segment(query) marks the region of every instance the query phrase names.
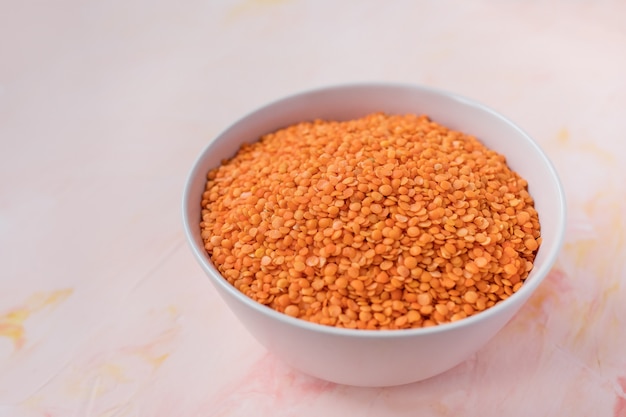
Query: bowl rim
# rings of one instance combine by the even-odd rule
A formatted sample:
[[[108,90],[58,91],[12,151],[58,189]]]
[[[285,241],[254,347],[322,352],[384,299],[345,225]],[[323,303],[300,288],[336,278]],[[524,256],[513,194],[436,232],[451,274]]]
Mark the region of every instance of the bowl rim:
[[[182,202],[182,218],[186,241],[197,261],[213,283],[229,294],[235,299],[258,313],[289,326],[319,333],[356,338],[400,338],[431,335],[471,326],[495,317],[517,299],[529,298],[536,289],[550,272],[561,250],[564,240],[567,212],[565,193],[559,176],[552,162],[534,139],[511,120],[489,107],[475,100],[442,89],[416,84],[388,82],[360,82],[329,85],[305,90],[276,99],[253,110],[231,123],[217,135],[210,139],[193,163],[185,179]],[[556,241],[551,245],[543,263],[538,270],[532,269],[533,280],[526,279],[520,289],[504,300],[495,305],[473,315],[453,322],[442,323],[428,327],[401,329],[357,329],[343,328],[315,323],[281,313],[250,298],[238,290],[223,277],[211,262],[203,247],[197,246],[190,226],[200,220],[189,218],[188,207],[197,196],[192,195],[192,184],[197,175],[206,176],[205,172],[200,172],[200,166],[216,142],[246,120],[292,100],[298,100],[314,95],[340,91],[358,90],[363,89],[389,89],[417,91],[445,97],[449,99],[477,109],[507,124],[529,143],[549,172],[558,192],[555,199],[559,203],[556,229]]]

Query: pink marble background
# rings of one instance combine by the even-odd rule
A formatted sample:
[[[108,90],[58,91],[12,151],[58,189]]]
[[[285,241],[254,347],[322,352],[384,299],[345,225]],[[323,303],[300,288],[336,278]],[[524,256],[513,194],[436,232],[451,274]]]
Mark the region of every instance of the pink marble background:
[[[626,417],[626,140],[626,3],[619,1],[358,1],[252,0],[230,1],[43,1],[5,2],[0,20],[0,417],[242,416],[603,416]],[[252,339],[223,304],[194,261],[184,241],[180,216],[181,189],[192,162],[210,139],[242,115],[271,100],[314,87],[354,81],[393,81],[422,84],[453,91],[478,100],[512,118],[538,141],[556,165],[567,191],[569,215],[565,246],[552,273],[523,310],[482,350],[458,367],[426,381],[394,388],[368,389],[334,385],[291,370]]]

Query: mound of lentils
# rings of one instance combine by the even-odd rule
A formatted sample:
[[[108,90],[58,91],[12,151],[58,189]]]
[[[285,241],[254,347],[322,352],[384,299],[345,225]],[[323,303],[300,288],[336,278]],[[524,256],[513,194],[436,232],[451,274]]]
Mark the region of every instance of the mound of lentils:
[[[541,241],[539,220],[525,180],[507,166],[505,157],[483,146],[475,137],[446,128],[423,115],[391,115],[376,113],[355,120],[303,122],[266,135],[256,142],[243,145],[235,156],[209,172],[202,200],[201,231],[207,253],[222,276],[243,294],[286,315],[325,325],[359,329],[399,329],[423,327],[455,321],[488,309],[518,291],[529,272]]]

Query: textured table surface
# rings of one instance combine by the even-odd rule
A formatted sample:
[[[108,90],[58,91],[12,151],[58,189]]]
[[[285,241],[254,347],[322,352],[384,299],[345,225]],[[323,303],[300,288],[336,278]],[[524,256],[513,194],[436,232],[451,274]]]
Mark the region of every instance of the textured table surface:
[[[243,0],[239,1],[63,1],[7,2],[0,13],[0,409],[1,417],[146,416],[499,416],[626,416],[626,140],[626,3],[617,1],[492,2]],[[183,237],[180,206],[183,183],[193,161],[210,139],[244,114],[269,101],[316,87],[359,81],[387,81],[420,84],[452,91],[487,104],[515,121],[534,137],[554,162],[567,192],[569,216],[565,246],[552,272],[521,312],[476,355],[452,370],[428,380],[396,388],[355,388],[324,382],[292,370],[258,344],[227,309],[190,254]]]

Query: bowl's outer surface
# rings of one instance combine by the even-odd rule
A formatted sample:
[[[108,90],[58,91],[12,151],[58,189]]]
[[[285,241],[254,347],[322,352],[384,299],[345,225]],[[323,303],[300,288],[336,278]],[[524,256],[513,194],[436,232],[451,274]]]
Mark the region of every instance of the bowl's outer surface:
[[[458,364],[482,347],[504,326],[521,307],[548,273],[561,248],[565,226],[565,203],[564,194],[557,174],[547,157],[530,137],[508,120],[488,108],[459,96],[419,86],[390,84],[363,84],[326,88],[295,95],[268,105],[238,121],[211,142],[196,161],[189,175],[183,198],[183,218],[186,236],[196,258],[230,308],[253,335],[270,351],[297,369],[326,380],[350,385],[367,386],[390,386],[418,381],[440,373]],[[207,172],[220,164],[223,159],[234,156],[241,144],[256,141],[261,135],[305,120],[322,119],[346,120],[360,117],[373,112],[426,114],[433,120],[448,127],[475,136],[487,146],[506,156],[509,166],[527,180],[540,218],[543,242],[536,257],[534,268],[521,289],[507,300],[481,313],[458,322],[422,329],[391,331],[369,331],[341,329],[317,325],[289,317],[261,305],[243,295],[220,276],[204,250],[199,228],[201,195],[204,190]]]

